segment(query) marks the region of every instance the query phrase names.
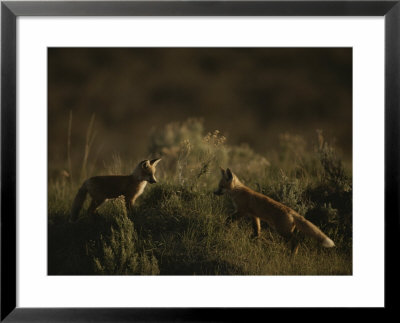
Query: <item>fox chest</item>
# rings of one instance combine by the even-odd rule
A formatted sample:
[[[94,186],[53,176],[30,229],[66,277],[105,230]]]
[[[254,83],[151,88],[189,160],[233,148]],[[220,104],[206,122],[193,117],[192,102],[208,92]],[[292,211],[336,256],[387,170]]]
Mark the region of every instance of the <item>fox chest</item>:
[[[131,192],[129,192],[132,197],[133,201],[134,200],[142,194],[146,186],[147,182],[142,182],[138,184],[133,188]]]

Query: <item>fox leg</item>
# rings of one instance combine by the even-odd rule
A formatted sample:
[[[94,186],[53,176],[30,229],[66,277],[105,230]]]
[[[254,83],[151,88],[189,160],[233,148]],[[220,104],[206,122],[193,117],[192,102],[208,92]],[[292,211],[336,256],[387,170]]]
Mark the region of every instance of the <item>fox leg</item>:
[[[88,209],[88,214],[90,215],[94,215],[98,207],[102,204],[104,200],[100,200],[92,199],[91,203]]]
[[[226,219],[226,224],[230,224],[242,217],[243,215],[237,211],[235,211],[235,212],[229,215]]]
[[[298,253],[299,246],[299,242],[297,238],[296,238],[294,234],[292,234],[288,241],[291,251],[292,254],[295,255]]]
[[[259,237],[260,235],[261,227],[260,218],[254,216],[253,219],[253,231],[254,237]]]
[[[292,229],[291,231],[281,232],[279,232],[280,234],[285,240],[289,247],[291,251],[292,255],[296,255],[298,251],[299,245],[299,241],[294,233],[294,232]]]
[[[247,219],[252,217],[253,216],[244,211],[240,211],[236,210],[235,212],[228,216],[226,220],[226,224],[230,224],[241,219],[241,218],[245,218]]]
[[[126,211],[129,213],[132,208],[132,206],[134,203],[134,201],[132,197],[130,196],[125,195],[124,197],[125,203]]]
[[[233,221],[237,220],[245,215],[243,215],[243,214],[237,211],[236,211],[228,217],[231,219],[229,220]]]
[[[295,226],[292,226],[291,231],[289,242],[292,254],[295,255],[298,253],[299,245],[299,241],[297,233],[298,233]]]

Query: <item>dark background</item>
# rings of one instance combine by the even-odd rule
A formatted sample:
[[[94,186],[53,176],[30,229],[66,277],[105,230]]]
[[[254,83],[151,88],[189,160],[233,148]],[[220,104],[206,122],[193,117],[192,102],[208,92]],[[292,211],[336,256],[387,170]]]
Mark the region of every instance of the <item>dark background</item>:
[[[71,156],[74,165],[79,165],[82,159],[87,128],[91,117],[95,113],[95,130],[97,134],[92,150],[98,155],[97,161],[100,165],[114,153],[119,153],[122,158],[135,159],[148,157],[147,144],[150,131],[171,122],[185,120],[189,117],[199,117],[204,119],[204,124],[207,131],[219,130],[228,137],[228,143],[233,144],[247,143],[256,151],[267,156],[271,150],[277,148],[279,135],[283,133],[300,134],[311,144],[315,139],[315,129],[322,129],[327,139],[334,142],[346,161],[351,162],[352,142],[352,48],[49,48],[48,53],[48,145],[49,169],[62,169],[66,167],[69,114],[72,110]]]

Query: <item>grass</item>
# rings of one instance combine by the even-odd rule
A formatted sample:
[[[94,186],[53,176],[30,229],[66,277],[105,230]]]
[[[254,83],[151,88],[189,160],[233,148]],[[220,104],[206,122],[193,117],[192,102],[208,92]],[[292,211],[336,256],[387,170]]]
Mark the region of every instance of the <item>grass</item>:
[[[80,184],[65,177],[49,178],[48,215],[48,274],[53,275],[352,275],[352,193],[351,170],[344,166],[335,149],[325,141],[320,131],[317,135],[315,143],[309,147],[301,137],[286,134],[281,137],[280,148],[268,156],[261,156],[247,146],[233,146],[217,131],[205,135],[201,121],[189,120],[182,124],[172,124],[151,134],[148,145],[149,155],[163,158],[156,173],[158,184],[148,185],[129,214],[125,211],[122,199],[107,201],[100,207],[98,217],[88,217],[86,211],[89,201],[86,202],[78,222],[71,224],[67,222],[71,204]],[[219,166],[230,167],[246,185],[291,207],[320,227],[337,245],[332,249],[324,249],[303,236],[298,254],[294,257],[281,237],[264,225],[260,239],[253,239],[251,219],[231,220],[229,216],[234,210],[229,198],[212,195],[220,178]],[[134,167],[136,163],[127,163],[116,155],[105,163],[104,169],[98,170],[87,176],[115,173],[123,173]],[[85,170],[91,157],[85,153]]]

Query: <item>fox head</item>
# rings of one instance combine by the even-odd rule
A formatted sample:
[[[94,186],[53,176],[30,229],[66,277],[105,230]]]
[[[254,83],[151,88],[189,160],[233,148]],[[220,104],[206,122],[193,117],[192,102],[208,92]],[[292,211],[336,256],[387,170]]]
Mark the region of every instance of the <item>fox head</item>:
[[[162,159],[155,159],[151,160],[145,160],[139,163],[138,167],[137,168],[138,174],[137,174],[140,180],[145,181],[146,181],[152,184],[157,182],[155,175],[156,167],[159,162]]]
[[[214,193],[214,194],[218,195],[222,195],[227,192],[233,189],[236,183],[237,179],[237,178],[228,167],[225,171],[222,167],[221,170],[222,177],[219,183],[218,188]]]

